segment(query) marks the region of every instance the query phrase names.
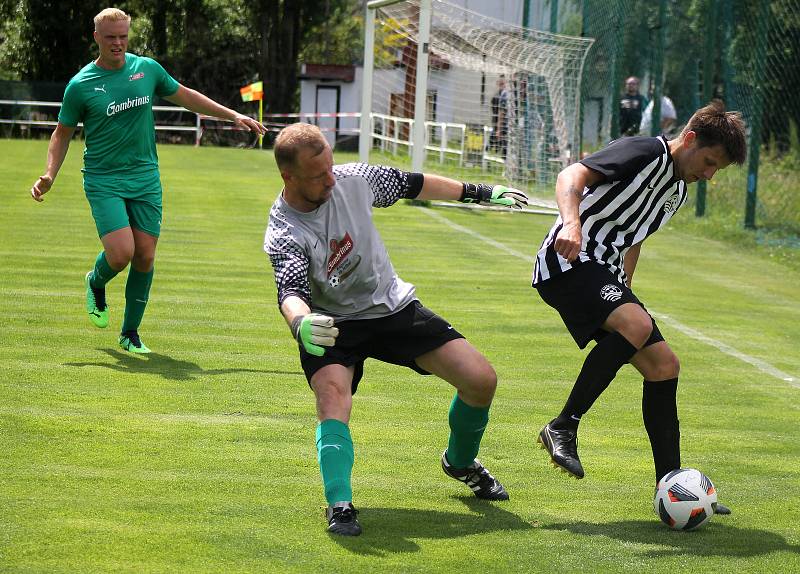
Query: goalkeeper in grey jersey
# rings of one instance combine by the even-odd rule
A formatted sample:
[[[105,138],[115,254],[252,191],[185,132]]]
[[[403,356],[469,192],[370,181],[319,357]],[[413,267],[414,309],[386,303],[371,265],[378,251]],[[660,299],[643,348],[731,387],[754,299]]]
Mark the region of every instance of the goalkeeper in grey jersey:
[[[467,484],[478,498],[501,501],[509,498],[504,488],[476,459],[496,386],[496,374],[487,360],[453,326],[418,302],[414,286],[397,277],[372,219],[372,207],[388,207],[403,198],[460,200],[464,202],[497,204],[521,208],[528,203],[525,194],[507,187],[469,184],[430,174],[408,173],[393,168],[356,164],[334,166],[332,151],[318,127],[300,123],[288,126],[277,136],[274,152],[285,187],[271,208],[264,246],[274,269],[280,309],[298,343],[302,368],[315,395],[319,424],[316,430],[316,443],[326,499],[328,531],[345,535],[358,535],[362,531],[352,504],[351,474],[354,452],[348,425],[353,395],[362,376],[366,357],[411,368],[421,374],[435,374],[458,389],[449,411],[450,438],[441,460],[445,474]]]

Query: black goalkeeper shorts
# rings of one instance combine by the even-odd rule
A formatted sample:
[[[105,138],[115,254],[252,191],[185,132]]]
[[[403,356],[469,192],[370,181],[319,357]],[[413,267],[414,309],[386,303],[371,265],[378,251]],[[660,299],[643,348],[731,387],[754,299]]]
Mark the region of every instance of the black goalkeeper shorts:
[[[330,364],[339,364],[346,367],[355,366],[352,388],[353,395],[363,375],[364,362],[366,358],[373,358],[384,362],[407,367],[423,375],[431,374],[416,365],[416,358],[441,346],[450,341],[465,338],[445,320],[422,305],[418,300],[414,300],[401,310],[389,316],[372,319],[336,321],[339,332],[334,347],[324,347],[326,353],[320,357],[309,354],[299,345],[301,364],[308,382],[318,370]]]
[[[647,310],[628,286],[620,282],[618,278],[602,265],[593,261],[585,262],[542,283],[534,285],[544,301],[558,311],[563,321],[579,348],[583,349],[592,340],[598,341],[609,334],[602,327],[611,313],[617,308],[626,303],[635,303]],[[664,340],[653,319],[653,332],[644,347]]]

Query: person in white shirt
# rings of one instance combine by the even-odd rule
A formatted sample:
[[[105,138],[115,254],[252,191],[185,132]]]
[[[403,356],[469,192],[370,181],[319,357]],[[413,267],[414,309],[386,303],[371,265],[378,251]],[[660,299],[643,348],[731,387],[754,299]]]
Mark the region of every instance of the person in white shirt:
[[[674,104],[670,98],[666,96],[662,96],[661,103],[661,134],[669,135],[677,123],[677,114]],[[645,136],[650,136],[652,127],[652,119],[654,100],[651,100],[643,113],[639,133]]]

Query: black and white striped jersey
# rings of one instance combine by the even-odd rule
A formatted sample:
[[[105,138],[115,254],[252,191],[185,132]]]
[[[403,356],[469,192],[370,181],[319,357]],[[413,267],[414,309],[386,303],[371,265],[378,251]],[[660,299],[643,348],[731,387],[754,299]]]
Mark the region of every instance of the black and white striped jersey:
[[[400,310],[416,298],[414,286],[400,279],[394,270],[385,247],[372,220],[372,207],[389,207],[402,198],[417,196],[423,184],[423,176],[388,167],[354,163],[333,166],[336,181],[329,200],[311,212],[300,212],[294,209],[279,195],[271,208],[263,247],[270,258],[274,270],[279,305],[290,295],[303,299],[313,311],[343,319],[367,319],[385,316]]]
[[[686,201],[686,183],[675,175],[673,162],[666,139],[662,137],[630,137],[616,140],[603,149],[581,160],[581,164],[604,175],[604,181],[584,189],[579,210],[582,229],[582,249],[577,259],[570,264],[554,250],[555,239],[564,224],[560,215],[546,236],[537,254],[533,275],[533,286],[539,284],[586,261],[594,261],[605,266],[625,284],[627,278],[623,268],[624,256],[630,247],[640,242],[663,226]]]

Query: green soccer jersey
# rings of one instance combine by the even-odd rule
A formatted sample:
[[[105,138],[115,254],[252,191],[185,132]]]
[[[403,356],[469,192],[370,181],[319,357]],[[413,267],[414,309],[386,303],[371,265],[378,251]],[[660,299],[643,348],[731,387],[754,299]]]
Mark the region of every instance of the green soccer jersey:
[[[88,176],[117,176],[121,174],[139,174],[158,170],[158,160],[155,142],[155,130],[152,109],[154,96],[170,96],[177,92],[180,84],[167,73],[161,65],[153,59],[128,53],[124,67],[114,70],[106,70],[92,62],[75,75],[67,85],[58,119],[59,123],[72,128],[83,121],[85,138],[84,165],[83,171]]]

